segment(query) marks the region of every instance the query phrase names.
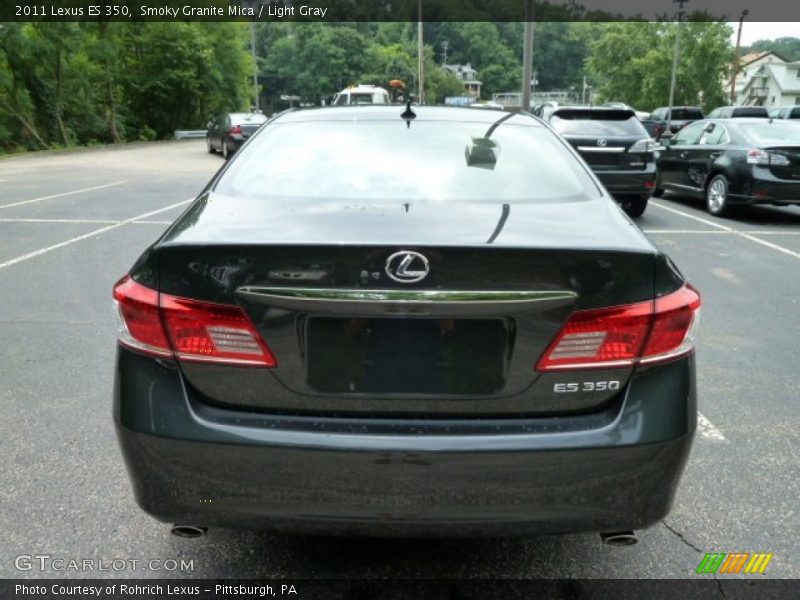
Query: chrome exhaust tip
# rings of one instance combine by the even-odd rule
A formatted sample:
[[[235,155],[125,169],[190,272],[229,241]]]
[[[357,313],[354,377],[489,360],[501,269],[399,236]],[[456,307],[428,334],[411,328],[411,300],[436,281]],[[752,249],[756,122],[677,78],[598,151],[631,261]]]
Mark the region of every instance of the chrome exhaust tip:
[[[620,547],[625,546],[630,546],[634,545],[638,542],[638,538],[633,531],[618,531],[620,532],[602,533],[600,534],[601,540],[605,545]]]
[[[170,533],[175,536],[182,538],[195,539],[203,537],[207,532],[207,528],[198,526],[188,525],[178,525],[176,524],[171,526]]]

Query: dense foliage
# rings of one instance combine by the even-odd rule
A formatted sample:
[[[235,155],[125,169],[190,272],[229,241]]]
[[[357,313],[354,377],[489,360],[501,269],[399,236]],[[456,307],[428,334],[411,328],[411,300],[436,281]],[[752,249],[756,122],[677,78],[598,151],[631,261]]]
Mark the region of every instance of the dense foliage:
[[[200,127],[213,112],[245,108],[249,105],[252,65],[247,46],[249,37],[246,25],[235,23],[9,23],[0,25],[0,148],[26,147],[34,150],[68,145],[170,137],[174,129]]]
[[[648,111],[668,103],[675,37],[679,26],[674,23],[605,23],[603,34],[591,47],[586,66],[603,82],[600,89],[601,99],[619,100]],[[699,105],[709,110],[727,103],[723,87],[733,55],[730,45],[731,28],[726,23],[706,22],[689,22],[681,24],[681,56],[677,75],[674,105]]]

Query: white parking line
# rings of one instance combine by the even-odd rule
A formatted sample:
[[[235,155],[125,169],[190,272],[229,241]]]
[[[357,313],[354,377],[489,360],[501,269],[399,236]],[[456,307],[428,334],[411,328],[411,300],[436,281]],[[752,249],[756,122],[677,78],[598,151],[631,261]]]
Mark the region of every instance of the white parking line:
[[[13,258],[0,264],[0,269],[8,267],[41,255],[88,238],[98,235],[136,221],[173,209],[190,202],[195,198],[191,198],[180,202],[121,221],[117,222],[70,239],[23,255]]]
[[[86,219],[47,219],[25,218],[0,218],[0,223],[35,223],[58,224],[118,224],[122,222],[118,220]],[[172,223],[171,221],[150,220],[138,220],[134,221],[130,221],[130,224],[155,225],[168,225]]]
[[[692,230],[670,229],[643,229],[642,231],[647,234],[694,234],[698,235],[715,234],[719,235],[732,234],[764,235],[768,236],[784,236],[800,235],[800,231],[763,230],[732,230],[728,231],[716,230]]]
[[[24,218],[0,218],[0,222],[5,223],[46,223],[69,224],[115,224],[120,221],[113,220],[76,219],[46,219]]]
[[[665,206],[661,203],[651,202],[651,205],[659,208],[705,224],[726,232],[734,234],[764,246],[793,257],[800,259],[800,253],[794,251],[776,244],[763,240],[748,233],[726,226],[717,223],[677,209]]]
[[[647,234],[724,234],[731,233],[726,231],[710,230],[691,230],[669,229],[643,229],[642,231]]]
[[[92,191],[120,185],[126,183],[126,180],[121,180],[115,182],[61,193],[41,197],[2,205],[0,205],[0,209],[14,207],[42,201]]]
[[[705,417],[702,413],[698,412],[697,415],[698,429],[702,437],[716,441],[727,441],[727,439],[720,430]]]

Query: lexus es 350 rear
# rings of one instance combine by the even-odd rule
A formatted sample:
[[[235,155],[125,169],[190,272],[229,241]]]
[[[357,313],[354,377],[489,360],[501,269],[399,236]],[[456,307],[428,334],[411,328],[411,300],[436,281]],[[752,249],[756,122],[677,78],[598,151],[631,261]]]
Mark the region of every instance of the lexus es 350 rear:
[[[328,108],[284,113],[268,122],[214,179],[192,205],[144,254],[113,290],[120,326],[114,404],[118,436],[139,505],[161,521],[193,526],[282,527],[298,531],[387,535],[490,535],[582,531],[615,532],[646,527],[668,514],[697,426],[692,329],[701,300],[671,262],[627,219],[571,147],[533,116],[454,108],[385,106]]]

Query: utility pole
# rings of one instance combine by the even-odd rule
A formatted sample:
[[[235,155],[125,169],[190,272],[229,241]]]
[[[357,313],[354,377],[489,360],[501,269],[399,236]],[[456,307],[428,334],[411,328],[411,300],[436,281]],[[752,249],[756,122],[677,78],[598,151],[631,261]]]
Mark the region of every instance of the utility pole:
[[[749,10],[745,9],[740,16],[737,36],[736,47],[732,65],[731,85],[730,92],[730,105],[736,105],[735,86],[739,64],[740,45],[743,22],[745,18],[749,13]]]
[[[531,96],[531,90],[533,54],[533,40],[534,0],[525,0],[524,15],[524,35],[523,58],[522,86],[521,103],[521,110],[526,111],[530,111]]]
[[[448,41],[444,39],[443,44],[443,65],[447,65],[447,59]]]
[[[672,0],[679,5],[678,16],[678,23],[675,42],[670,88],[667,121],[666,134],[668,137],[672,135],[670,127],[671,123],[677,72],[679,62],[680,48],[680,38],[682,25],[683,9],[683,5],[690,0]]]
[[[417,100],[418,104],[424,104],[425,99],[424,84],[424,53],[423,24],[422,0],[418,0],[418,81]]]
[[[256,52],[256,28],[255,21],[251,21],[250,24],[251,48],[251,53],[253,64],[253,75],[254,97],[254,108],[257,113],[260,109],[258,81],[258,68]]]

